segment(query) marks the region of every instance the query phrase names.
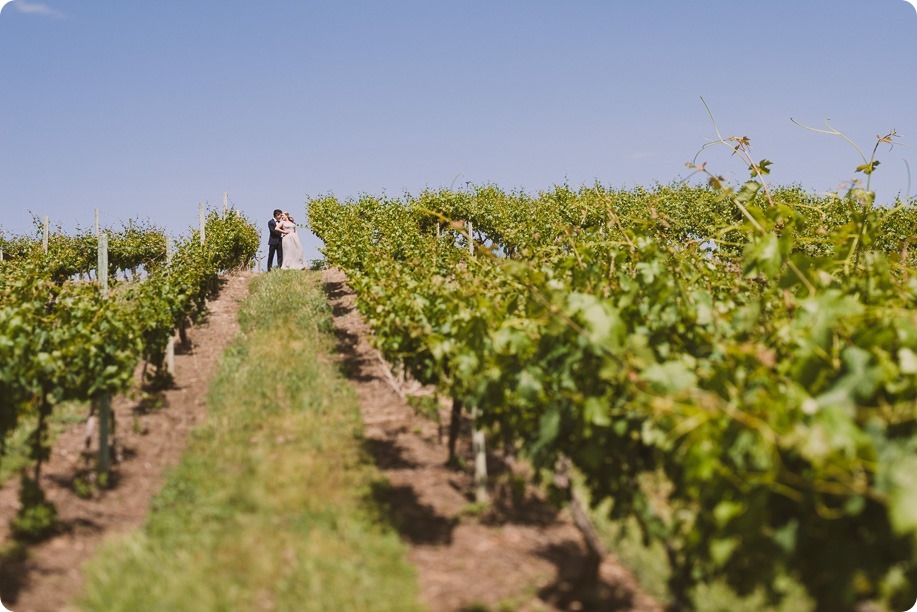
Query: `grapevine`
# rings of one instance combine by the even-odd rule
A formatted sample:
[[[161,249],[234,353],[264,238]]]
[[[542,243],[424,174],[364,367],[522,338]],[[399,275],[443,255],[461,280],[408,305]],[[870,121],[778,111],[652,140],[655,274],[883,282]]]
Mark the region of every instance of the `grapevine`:
[[[873,193],[859,188],[829,198],[805,194],[797,188],[763,190],[754,179],[735,190],[714,179],[710,187],[668,186],[627,191],[594,186],[573,190],[565,186],[533,196],[504,192],[491,185],[456,192],[443,190],[393,200],[368,197],[342,203],[330,195],[309,201],[309,225],[324,242],[324,255],[348,274],[360,307],[386,357],[478,413],[481,423],[529,455],[537,467],[551,467],[563,456],[572,461],[596,504],[611,498],[614,517],[636,519],[646,538],[664,544],[672,570],[671,593],[684,606],[695,584],[722,576],[741,595],[762,587],[776,600],[786,573],[802,583],[822,610],[851,609],[858,601],[884,599],[890,606],[910,605],[917,582],[917,511],[911,502],[917,470],[917,275],[909,242],[915,234],[917,213],[913,202],[876,207]]]
[[[217,289],[220,272],[250,265],[258,245],[258,231],[233,209],[222,216],[212,213],[207,218],[206,234],[211,238],[201,246],[198,235],[179,241],[171,265],[165,263],[165,236],[159,229],[131,226],[113,236],[109,262],[110,272],[131,270],[131,276],[112,284],[109,297],[103,296],[96,281],[85,281],[95,264],[96,237],[83,233],[71,238],[55,233],[45,253],[34,240],[16,239],[6,242],[18,248],[3,251],[14,255],[0,264],[0,458],[7,435],[25,419],[37,417],[33,440],[34,476],[24,478],[22,491],[24,506],[17,520],[22,526],[31,515],[42,514],[52,523],[53,514],[37,487],[42,462],[50,455],[45,433],[47,418],[55,406],[65,401],[88,402],[101,395],[125,392],[133,383],[136,368],[141,358],[161,372],[166,344],[176,330],[183,330],[206,312],[206,299]],[[142,280],[138,269],[147,270]]]

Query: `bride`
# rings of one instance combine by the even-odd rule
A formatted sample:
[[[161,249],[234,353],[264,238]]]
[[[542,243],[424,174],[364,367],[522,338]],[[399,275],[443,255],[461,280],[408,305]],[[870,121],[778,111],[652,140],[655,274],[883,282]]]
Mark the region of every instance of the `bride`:
[[[295,269],[299,270],[307,268],[300,239],[297,232],[297,226],[289,212],[283,212],[280,223],[278,223],[277,228],[283,235],[282,241],[283,259],[281,269]]]

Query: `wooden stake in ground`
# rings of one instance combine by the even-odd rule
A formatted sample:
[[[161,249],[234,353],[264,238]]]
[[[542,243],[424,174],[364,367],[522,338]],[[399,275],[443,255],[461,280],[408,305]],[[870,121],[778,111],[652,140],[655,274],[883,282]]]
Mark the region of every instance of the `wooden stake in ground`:
[[[480,504],[484,504],[488,502],[489,498],[487,487],[487,468],[486,457],[485,434],[478,426],[478,418],[479,410],[477,406],[474,406],[472,412],[472,424],[473,428],[472,439],[473,450],[475,458],[475,472],[476,502]],[[474,257],[474,250],[473,227],[472,223],[469,219],[467,223],[468,237],[468,244],[470,256]]]
[[[165,366],[168,373],[174,378],[176,374],[175,367],[175,350],[174,329],[173,334],[169,337],[166,348],[165,355]],[[173,245],[171,236],[165,236],[165,248],[166,268],[170,267],[172,258]]]
[[[99,425],[99,448],[98,469],[99,475],[107,475],[110,469],[109,438],[111,415],[111,398],[109,393],[103,392],[97,398]],[[108,233],[101,233],[98,238],[98,253],[97,276],[99,280],[101,294],[104,300],[108,298]]]
[[[487,473],[485,438],[485,432],[476,426],[479,414],[479,409],[475,406],[472,411],[472,420],[474,427],[472,435],[472,446],[475,458],[475,494],[476,502],[483,505],[489,501],[489,496],[487,488]]]

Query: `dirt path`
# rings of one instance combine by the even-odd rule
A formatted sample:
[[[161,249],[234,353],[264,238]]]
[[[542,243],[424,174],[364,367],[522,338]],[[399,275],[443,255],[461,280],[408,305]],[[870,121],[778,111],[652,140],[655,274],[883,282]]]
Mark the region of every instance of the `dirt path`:
[[[354,307],[354,297],[342,272],[328,269],[324,274],[325,289],[332,306],[342,359],[360,399],[368,448],[392,485],[384,501],[390,506],[404,540],[410,545],[409,559],[417,568],[422,599],[432,611],[461,610],[483,605],[493,609],[532,610],[663,610],[654,600],[642,592],[630,573],[610,555],[601,566],[601,584],[596,594],[576,583],[587,554],[583,539],[566,512],[556,512],[533,488],[526,491],[523,502],[513,503],[505,488],[495,493],[494,508],[480,518],[468,512],[474,495],[471,474],[446,468],[447,449],[440,439],[439,428],[428,418],[420,416],[395,392],[385,365],[366,340],[368,329]],[[499,458],[492,457],[490,468],[498,467]],[[470,459],[470,447],[463,450]]]
[[[192,349],[176,354],[176,387],[163,393],[163,408],[147,411],[137,399],[115,398],[113,405],[118,425],[118,440],[124,459],[113,468],[113,487],[90,499],[83,499],[74,494],[73,481],[83,468],[84,425],[75,426],[60,436],[54,445],[51,458],[43,469],[42,486],[59,511],[62,528],[59,534],[38,545],[29,547],[26,560],[0,560],[0,597],[5,605],[18,612],[63,610],[81,589],[83,582],[80,565],[91,556],[104,538],[138,528],[143,524],[152,498],[161,488],[166,470],[177,463],[185,447],[190,430],[206,417],[205,399],[219,358],[238,329],[237,316],[238,304],[247,294],[248,272],[226,276],[217,299],[208,304],[210,313],[206,322],[188,331]],[[0,490],[0,551],[10,543],[9,522],[18,508],[18,486],[14,480]]]

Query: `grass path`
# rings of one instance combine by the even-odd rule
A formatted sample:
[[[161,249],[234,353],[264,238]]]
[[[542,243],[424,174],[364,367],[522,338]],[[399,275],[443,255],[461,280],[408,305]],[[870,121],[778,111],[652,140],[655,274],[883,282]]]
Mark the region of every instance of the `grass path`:
[[[372,499],[371,490],[382,478],[362,451],[360,413],[353,393],[333,364],[318,357],[331,352],[330,318],[319,274],[284,271],[253,277],[249,296],[240,309],[241,332],[224,355],[208,399],[209,420],[194,432],[186,453],[157,496],[144,530],[106,544],[86,567],[86,591],[79,603],[90,610],[178,609],[183,610],[410,610],[418,608],[414,571],[405,560],[405,548]]]

